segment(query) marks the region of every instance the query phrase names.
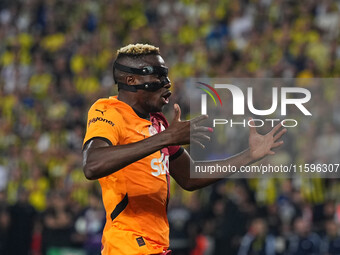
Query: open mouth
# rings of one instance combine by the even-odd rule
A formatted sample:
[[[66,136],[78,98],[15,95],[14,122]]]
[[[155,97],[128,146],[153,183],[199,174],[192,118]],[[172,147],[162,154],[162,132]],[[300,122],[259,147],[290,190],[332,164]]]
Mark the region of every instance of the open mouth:
[[[171,92],[169,91],[167,91],[161,95],[161,97],[164,103],[167,104],[169,103],[169,97],[171,96]]]

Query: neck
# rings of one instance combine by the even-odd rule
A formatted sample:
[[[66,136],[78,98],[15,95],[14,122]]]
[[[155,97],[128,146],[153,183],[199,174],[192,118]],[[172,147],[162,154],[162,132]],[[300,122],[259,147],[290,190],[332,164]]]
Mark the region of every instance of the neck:
[[[135,98],[130,96],[132,95],[126,95],[128,94],[122,91],[118,93],[117,99],[127,104],[131,107],[132,107],[135,112],[139,117],[144,118],[148,118],[149,116],[149,112],[145,111],[137,102],[137,100],[133,99]],[[130,93],[135,93],[133,92],[127,92]]]

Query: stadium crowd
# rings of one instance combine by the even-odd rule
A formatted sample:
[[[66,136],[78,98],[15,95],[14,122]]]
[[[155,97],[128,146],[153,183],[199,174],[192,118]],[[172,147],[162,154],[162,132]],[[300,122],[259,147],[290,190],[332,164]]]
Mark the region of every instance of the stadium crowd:
[[[103,1],[81,0],[1,0],[0,5],[0,254],[23,255],[99,254],[101,234],[105,218],[97,182],[87,181],[83,175],[81,153],[88,108],[96,99],[115,94],[117,90],[112,81],[111,63],[116,49],[126,44],[140,42],[158,46],[169,68],[173,87],[172,103],[179,102],[184,116],[190,114],[185,79],[189,77],[306,78],[338,77],[340,73],[340,2],[328,0],[293,1],[289,0],[249,0],[235,1],[219,0],[205,1],[199,0]],[[171,247],[175,254],[205,255],[212,254],[266,254],[271,255],[340,254],[340,182],[336,179],[303,178],[287,179],[266,179],[225,180],[215,185],[193,193],[184,192],[173,181],[171,189],[172,196],[168,211]],[[279,154],[280,160],[306,163],[321,162],[339,162],[340,150],[340,86],[311,87],[317,96],[318,106],[313,125],[303,127],[305,136],[300,138],[298,132],[287,132],[285,149]],[[232,154],[240,151],[236,134],[230,134],[232,141],[228,153]],[[219,153],[211,149],[212,158]],[[165,113],[171,112],[168,106]]]

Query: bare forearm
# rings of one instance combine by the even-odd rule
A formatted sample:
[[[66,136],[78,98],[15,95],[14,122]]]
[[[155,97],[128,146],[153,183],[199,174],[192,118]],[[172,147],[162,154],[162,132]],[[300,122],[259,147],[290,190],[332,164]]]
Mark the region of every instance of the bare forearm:
[[[250,156],[249,149],[226,159],[221,160],[205,161],[197,161],[193,162],[193,168],[195,169],[196,166],[203,167],[201,168],[217,165],[221,167],[221,168],[226,167],[232,167],[238,170],[239,170],[241,166],[245,166],[254,163]],[[215,178],[203,177],[205,178],[195,178],[189,179],[190,185],[193,189],[197,189],[205,187],[218,181],[229,177],[235,173],[231,172],[232,171],[224,173],[218,174],[215,175]]]
[[[86,150],[84,151],[83,156],[84,160],[83,165],[85,175],[87,178],[92,180],[107,176],[123,168],[128,165],[141,159],[163,148],[168,145],[171,138],[165,131],[159,134],[135,143],[125,145],[109,146],[102,147],[94,146],[90,144],[96,141],[91,141]]]
[[[250,164],[254,162],[251,157],[248,149],[244,151],[227,159],[210,161],[193,161],[187,152],[185,151],[181,157],[177,159],[170,163],[171,174],[175,179],[184,189],[192,191],[198,189],[205,187],[218,181],[225,178],[230,177],[233,173],[224,173],[219,175],[215,175],[212,179],[210,173],[201,173],[203,178],[190,178],[190,168],[196,169],[194,167],[206,168],[213,165],[217,165],[217,164],[221,167],[225,167],[232,166],[238,170],[239,170],[241,166],[245,166]]]
[[[207,127],[199,126],[198,123],[208,117],[205,115],[199,116],[189,121],[180,121],[180,107],[175,103],[175,116],[170,126],[164,131],[138,142],[125,145],[110,146],[107,142],[95,138],[87,144],[85,146],[83,152],[83,170],[87,179],[96,179],[107,176],[125,167],[130,164],[139,160],[167,146],[190,144],[190,133],[195,137],[195,141],[199,143],[209,140],[209,138],[206,134],[212,131]],[[191,130],[191,123],[193,127]]]
[[[171,174],[180,186],[188,190],[195,190],[209,185],[230,176],[235,172],[239,172],[241,167],[249,165],[258,161],[268,155],[273,155],[276,153],[272,150],[279,147],[284,143],[280,139],[287,130],[285,129],[281,129],[282,125],[281,123],[277,125],[269,132],[265,135],[259,135],[257,132],[252,119],[252,126],[250,127],[249,144],[249,149],[229,158],[223,160],[209,161],[193,161],[188,153],[186,152],[178,158],[170,162],[170,170]],[[233,168],[232,171],[226,171],[226,173],[215,173],[213,178],[211,178],[209,167],[215,166]],[[200,172],[201,178],[190,178],[190,169],[192,166],[196,172],[197,166],[205,170]]]

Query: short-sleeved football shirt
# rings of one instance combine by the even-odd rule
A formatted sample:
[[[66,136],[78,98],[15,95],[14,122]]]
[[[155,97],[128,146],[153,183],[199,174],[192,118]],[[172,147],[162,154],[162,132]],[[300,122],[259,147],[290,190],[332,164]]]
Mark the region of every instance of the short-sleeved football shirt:
[[[102,241],[103,245],[102,255],[125,254],[157,254],[167,249],[169,245],[169,229],[166,212],[169,195],[169,158],[179,156],[183,149],[178,146],[169,146],[129,165],[110,175],[99,179],[102,190],[102,196],[106,214],[106,223],[103,233]],[[162,113],[150,114],[150,120],[139,117],[130,106],[114,97],[106,99],[100,99],[92,105],[88,114],[87,129],[84,141],[84,145],[95,138],[102,139],[114,146],[134,143],[145,139],[166,129],[169,125]]]

